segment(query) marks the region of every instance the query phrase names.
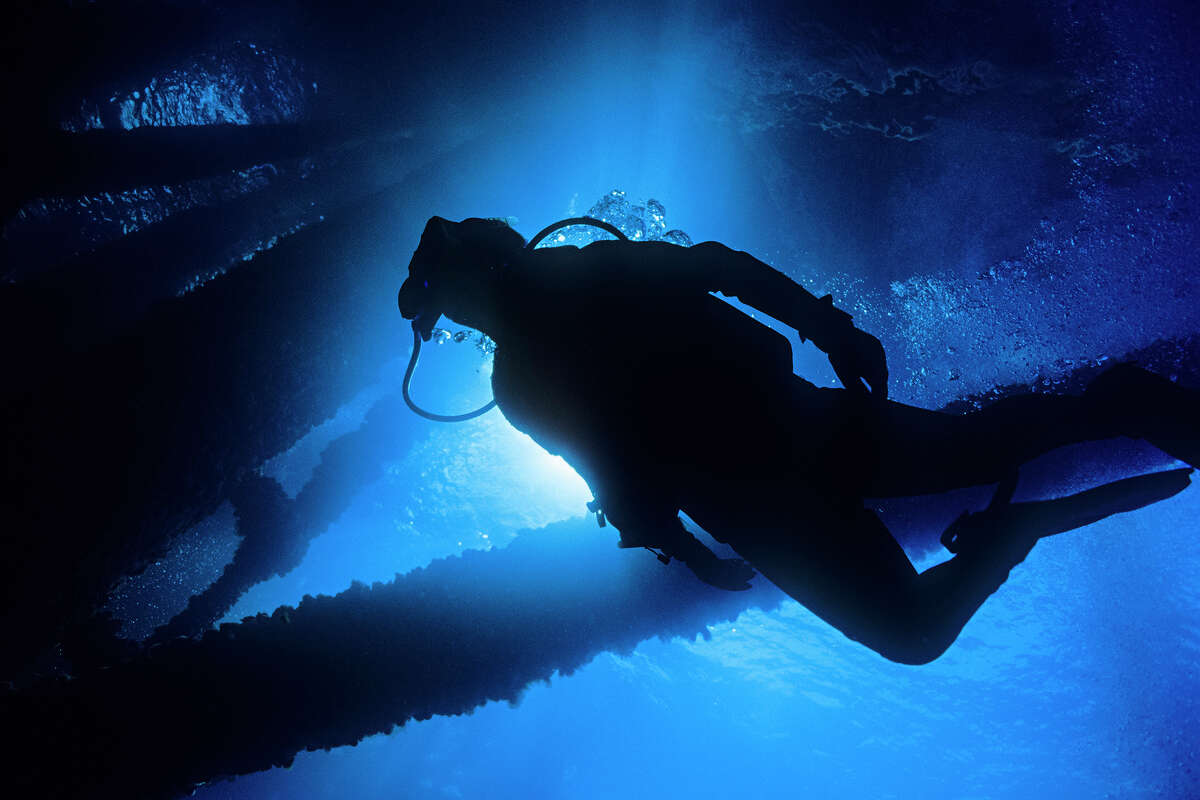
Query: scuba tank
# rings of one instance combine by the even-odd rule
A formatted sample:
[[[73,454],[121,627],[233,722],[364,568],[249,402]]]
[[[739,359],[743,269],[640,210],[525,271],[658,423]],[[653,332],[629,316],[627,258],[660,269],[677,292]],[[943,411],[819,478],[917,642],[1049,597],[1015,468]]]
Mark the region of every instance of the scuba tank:
[[[413,322],[413,344],[412,353],[402,382],[402,394],[405,402],[412,411],[422,417],[436,422],[463,422],[478,417],[494,408],[496,404],[494,399],[473,411],[454,415],[443,415],[427,411],[416,404],[410,393],[410,383],[419,361],[422,339],[418,327],[419,315]],[[573,217],[560,220],[542,229],[524,246],[524,250],[531,251],[547,236],[557,230],[573,225],[587,225],[605,230],[621,240],[628,241],[627,237],[615,226],[607,222],[588,217]]]

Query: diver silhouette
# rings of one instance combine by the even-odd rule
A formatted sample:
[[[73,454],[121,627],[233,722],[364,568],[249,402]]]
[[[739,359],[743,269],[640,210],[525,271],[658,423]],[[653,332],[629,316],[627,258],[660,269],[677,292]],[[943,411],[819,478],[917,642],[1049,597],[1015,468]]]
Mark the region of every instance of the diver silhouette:
[[[1194,467],[1200,460],[1197,393],[1128,364],[1103,372],[1081,396],[1034,394],[1011,396],[965,416],[936,412],[888,401],[885,351],[877,338],[854,327],[849,315],[748,254],[711,241],[686,248],[663,242],[597,241],[583,247],[526,248],[524,238],[502,221],[472,218],[456,223],[435,216],[428,221],[397,299],[402,313],[426,342],[440,314],[488,334],[496,343],[492,382],[496,403],[510,423],[574,467],[595,494],[589,508],[618,528],[621,547],[649,547],[685,563],[702,580],[724,589],[746,589],[755,569],[844,634],[894,661],[918,665],[936,659],[955,639],[966,622],[1041,538],[1168,497],[1188,485],[1190,469],[1173,470],[1119,481],[1063,499],[1010,504],[1019,465],[1061,445],[1122,436],[1143,438]],[[895,539],[862,499],[919,495],[993,483],[1001,484],[989,509],[960,517],[941,538],[954,557],[919,574]],[[784,337],[709,292],[732,296],[793,328],[827,354],[845,389],[820,389],[792,373],[791,345]],[[682,525],[680,511],[745,559],[719,559]]]

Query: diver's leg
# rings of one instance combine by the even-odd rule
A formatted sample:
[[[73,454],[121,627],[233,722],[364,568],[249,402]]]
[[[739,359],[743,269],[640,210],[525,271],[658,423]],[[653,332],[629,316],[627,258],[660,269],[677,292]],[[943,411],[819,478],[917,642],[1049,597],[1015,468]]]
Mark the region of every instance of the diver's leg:
[[[870,405],[841,390],[796,390],[799,404],[814,408],[832,433],[820,446],[815,462],[833,465],[833,476],[846,476],[841,483],[856,483],[865,496],[887,497],[932,493],[998,481],[1023,463],[1064,445],[1123,436],[1144,438],[1168,454],[1195,466],[1200,463],[1200,394],[1133,366],[1121,365],[1103,374],[1080,396],[1029,394],[1006,397],[983,409],[962,415],[931,411],[893,402]]]
[[[944,653],[970,617],[1003,582],[1009,569],[1027,555],[1034,542],[1024,537],[1005,542],[1006,548],[994,547],[992,553],[972,552],[919,575],[899,545],[873,513],[860,508],[781,510],[777,524],[766,524],[761,505],[754,521],[735,533],[723,532],[731,545],[765,577],[843,634],[893,661],[908,664],[926,664]],[[685,510],[710,532],[720,530],[720,524],[702,510]]]
[[[1132,364],[1120,364],[1106,371],[1087,387],[1085,398],[1091,406],[1091,412],[1102,425],[1118,429],[1122,435],[1144,439],[1173,457],[1200,468],[1200,390],[1182,387]]]
[[[916,634],[916,652],[904,654],[933,659],[952,643],[983,602],[1005,582],[1011,569],[1025,558],[1039,539],[1083,527],[1117,513],[1136,510],[1176,495],[1189,485],[1192,470],[1186,468],[1134,476],[1057,499],[1009,504],[1007,498],[982,512],[962,516],[950,529],[961,528],[956,556],[919,574],[912,609],[917,630],[908,632],[910,648]],[[1016,481],[1007,489],[1009,498]]]
[[[963,415],[931,411],[891,401],[879,404],[864,401],[841,389],[805,390],[802,386],[793,394],[802,410],[796,425],[810,429],[798,432],[795,445],[800,468],[838,493],[877,497],[910,496],[998,482],[1019,465],[1060,446],[1120,435],[1099,423],[1082,397],[1032,394],[1007,397],[982,410]]]
[[[896,541],[874,513],[849,503],[837,508],[814,499],[801,504],[795,492],[776,493],[783,484],[727,487],[735,505],[726,505],[717,491],[700,498],[686,510],[709,531],[719,530],[736,551],[771,581],[844,634],[896,662],[921,665],[937,658],[953,643],[969,619],[1006,580],[1011,569],[1026,557],[1038,539],[1087,525],[1112,514],[1136,509],[1172,496],[1188,486],[1190,470],[1182,469],[1125,479],[1060,499],[1014,504],[996,500],[986,511],[964,517],[954,524],[959,532],[955,557],[918,574]],[[740,520],[733,510],[737,505],[743,509]]]
[[[866,422],[875,443],[873,467],[863,491],[865,495],[883,497],[932,493],[999,481],[1022,464],[1059,447],[1082,442],[1119,436],[1117,429],[1102,425],[1090,411],[1088,403],[1081,397],[1043,394],[1008,396],[981,410],[962,415],[934,412],[889,401],[876,418]]]
[[[986,557],[977,552],[959,558],[957,567],[919,575],[900,546],[876,515],[855,502],[832,500],[800,486],[796,475],[759,475],[756,480],[726,480],[699,475],[682,499],[683,510],[715,538],[728,543],[760,573],[829,624],[888,659],[901,663],[920,664],[933,660],[949,646],[974,611],[1002,583],[1008,568],[1024,557],[1033,542],[1014,541],[1015,552]]]

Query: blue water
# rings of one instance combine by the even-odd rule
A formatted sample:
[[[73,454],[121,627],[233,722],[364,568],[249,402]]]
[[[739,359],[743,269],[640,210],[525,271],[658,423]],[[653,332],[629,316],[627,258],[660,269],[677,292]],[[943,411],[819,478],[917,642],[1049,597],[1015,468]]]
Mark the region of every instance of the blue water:
[[[1194,489],[1162,505],[1044,542],[971,622],[947,655],[925,668],[897,666],[845,639],[793,602],[774,613],[748,612],[734,623],[713,627],[711,641],[644,642],[630,657],[603,655],[574,675],[531,687],[517,706],[492,703],[465,717],[435,718],[350,748],[302,755],[291,768],[245,777],[201,791],[201,797],[510,797],[713,796],[751,791],[757,796],[1007,798],[1036,797],[1182,798],[1196,795],[1194,732],[1200,727],[1200,631],[1194,574],[1200,555],[1194,521],[1200,505]]]
[[[409,115],[412,164],[379,164],[380,184],[426,162],[439,168],[420,207],[446,217],[512,215],[526,237],[554,219],[583,212],[618,188],[630,205],[661,200],[668,227],[751,252],[844,307],[888,348],[894,399],[930,408],[1014,382],[1052,386],[1070,371],[1200,331],[1200,233],[1195,206],[1200,114],[1194,98],[1196,11],[1187,3],[1060,3],[1018,6],[987,25],[967,11],[890,15],[877,27],[823,7],[809,15],[761,6],[738,12],[712,4],[545,13],[556,24],[527,30],[491,73],[460,51],[452,77]],[[530,686],[517,704],[490,704],[462,717],[434,717],[348,748],[299,755],[293,766],[201,787],[200,798],[564,798],[745,796],[771,798],[1200,798],[1196,740],[1200,737],[1200,491],[1194,487],[1167,502],[1040,543],[940,660],[923,667],[897,666],[845,638],[790,600],[772,612],[751,610],[698,641],[646,641],[629,655],[603,654],[573,675]],[[312,547],[300,568],[248,591],[226,618],[232,620],[362,581],[384,580],[462,550],[504,547],[523,530],[582,515],[590,494],[577,476],[493,413],[462,426],[413,426],[420,436]],[[236,544],[233,515],[226,506],[146,573],[121,585],[112,602],[131,636],[146,636],[217,575]],[[302,54],[273,53],[262,105],[277,91],[276,111],[225,102],[229,76],[170,98],[158,123],[150,106],[120,105],[124,125],[300,119],[332,89],[300,81]],[[339,398],[339,415],[261,467],[293,496],[304,486],[325,444],[357,427],[375,400],[397,387],[408,345],[405,324],[395,317],[396,362],[380,365],[376,383]],[[426,405],[443,412],[471,409],[488,399],[489,362],[469,342],[428,348],[415,390]],[[399,219],[388,240],[401,267],[415,246],[424,218]],[[796,345],[796,369],[822,386],[835,383],[818,352]],[[85,107],[74,126],[103,124]],[[176,75],[201,75],[200,63],[176,66]],[[913,551],[922,566],[940,556]]]

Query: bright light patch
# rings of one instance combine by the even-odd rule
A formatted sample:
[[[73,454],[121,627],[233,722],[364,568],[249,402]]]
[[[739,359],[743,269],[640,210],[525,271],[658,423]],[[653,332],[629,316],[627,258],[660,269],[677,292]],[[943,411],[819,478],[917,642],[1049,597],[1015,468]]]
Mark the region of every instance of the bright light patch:
[[[397,489],[411,496],[403,502],[420,506],[423,521],[416,523],[419,528],[444,527],[460,540],[464,531],[487,531],[495,542],[499,533],[514,534],[524,528],[538,528],[564,519],[581,517],[593,495],[580,476],[562,459],[549,454],[532,439],[511,426],[501,413],[495,410],[467,423],[434,427],[429,438],[418,444],[396,468],[395,476],[417,476],[417,481],[398,478]]]
[[[554,507],[578,512],[565,514],[570,517],[581,514],[592,497],[592,493],[583,479],[562,457],[548,453],[526,434],[506,425],[497,427],[495,433],[500,440],[496,445],[506,451],[507,459],[522,477],[521,483],[547,498],[553,498]]]

